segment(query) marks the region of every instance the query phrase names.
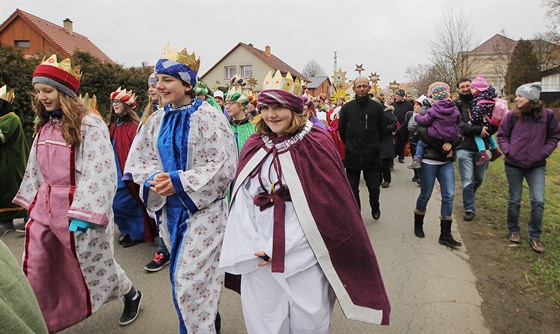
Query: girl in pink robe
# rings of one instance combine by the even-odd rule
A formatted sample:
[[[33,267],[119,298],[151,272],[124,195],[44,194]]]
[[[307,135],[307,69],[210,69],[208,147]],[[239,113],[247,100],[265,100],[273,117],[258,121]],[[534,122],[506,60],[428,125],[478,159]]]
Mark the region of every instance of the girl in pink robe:
[[[136,319],[142,297],[114,258],[113,241],[114,237],[112,203],[117,181],[115,163],[107,127],[99,117],[86,109],[76,96],[79,85],[80,73],[71,69],[69,58],[58,64],[55,54],[37,67],[33,75],[33,83],[37,96],[36,108],[39,118],[35,140],[33,144],[23,181],[13,202],[29,210],[29,219],[26,228],[23,269],[36,296],[49,332],[57,332],[78,323],[96,311],[107,301],[124,296],[125,307],[119,323],[124,326]]]

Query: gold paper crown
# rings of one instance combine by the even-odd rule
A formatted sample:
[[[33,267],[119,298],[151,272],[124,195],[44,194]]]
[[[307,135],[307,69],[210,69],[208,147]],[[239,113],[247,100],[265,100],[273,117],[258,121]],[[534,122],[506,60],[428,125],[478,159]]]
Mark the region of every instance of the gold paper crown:
[[[73,76],[77,79],[80,80],[82,74],[80,70],[80,66],[79,65],[72,68],[71,64],[71,60],[68,58],[66,58],[60,62],[57,61],[57,57],[56,54],[52,54],[49,58],[45,59],[45,57],[40,65],[48,65],[60,68]]]
[[[302,86],[300,78],[298,77],[294,80],[289,72],[283,77],[280,70],[276,70],[275,74],[273,76],[271,71],[269,71],[263,82],[262,90],[271,89],[276,89],[283,90],[287,92],[291,93],[297,96],[301,96]]]
[[[161,55],[162,59],[167,59],[182,64],[186,65],[190,68],[197,74],[200,67],[200,57],[196,59],[195,51],[190,55],[185,47],[180,53],[176,46],[172,49],[169,48],[169,42],[165,47]]]
[[[8,91],[7,89],[7,85],[5,85],[0,88],[0,99],[4,100],[10,103],[12,103],[15,97],[14,90],[15,89],[12,89]]]
[[[236,102],[242,105],[243,106],[245,106],[250,103],[249,96],[252,96],[252,92],[249,90],[245,90],[240,87],[232,86],[231,86],[227,93],[225,97],[225,101],[229,101]]]
[[[89,94],[90,93],[86,93],[84,97],[80,94],[79,98],[81,99],[85,107],[96,112],[98,107],[96,95],[94,93],[90,99]]]

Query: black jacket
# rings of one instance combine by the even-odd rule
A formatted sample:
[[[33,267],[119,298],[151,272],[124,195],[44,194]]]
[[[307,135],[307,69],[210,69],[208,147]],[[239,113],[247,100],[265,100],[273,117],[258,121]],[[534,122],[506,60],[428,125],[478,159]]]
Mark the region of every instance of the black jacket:
[[[471,104],[472,100],[472,96],[466,96],[460,95],[458,99],[454,101],[457,107],[461,113],[461,121],[459,125],[459,132],[462,137],[456,147],[457,150],[463,149],[469,151],[474,152],[478,152],[478,148],[474,139],[474,136],[480,136],[483,126],[481,125],[472,125],[468,124],[471,117],[470,113],[472,106]],[[483,138],[486,148],[489,148],[489,143],[487,138]]]
[[[384,136],[382,136],[381,143],[381,147],[380,154],[382,159],[390,159],[395,158],[395,154],[394,135],[397,129],[397,119],[393,112],[393,107],[385,107],[385,115],[387,122],[387,128],[386,132]]]
[[[387,133],[387,122],[382,105],[368,98],[360,104],[357,100],[353,100],[342,106],[339,115],[339,131],[341,138],[344,143],[346,148],[344,162],[345,168],[364,170],[362,169],[380,168],[382,164],[380,152],[380,146],[381,138]]]

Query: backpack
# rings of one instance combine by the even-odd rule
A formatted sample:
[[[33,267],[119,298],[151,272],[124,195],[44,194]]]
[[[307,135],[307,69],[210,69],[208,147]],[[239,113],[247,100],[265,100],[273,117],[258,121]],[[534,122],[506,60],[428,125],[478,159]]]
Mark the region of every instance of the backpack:
[[[500,125],[502,119],[507,112],[509,112],[509,105],[507,101],[503,99],[499,98],[495,98],[492,100],[478,100],[477,105],[484,103],[490,103],[494,104],[492,114],[492,118],[488,121],[493,125],[497,127]]]

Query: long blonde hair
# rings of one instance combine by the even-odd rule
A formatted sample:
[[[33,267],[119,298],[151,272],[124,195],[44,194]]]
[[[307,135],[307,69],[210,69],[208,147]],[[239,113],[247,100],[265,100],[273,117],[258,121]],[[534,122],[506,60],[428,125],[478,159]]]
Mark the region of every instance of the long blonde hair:
[[[117,114],[114,112],[114,108],[112,104],[111,105],[110,112],[106,119],[107,126],[108,125],[110,125],[119,119],[122,121],[135,121],[139,124],[140,119],[136,112],[128,104],[121,102],[124,106],[124,112],[120,114]]]
[[[61,126],[62,128],[62,135],[67,144],[73,146],[77,146],[81,144],[81,126],[83,117],[87,115],[89,111],[83,104],[79,98],[73,98],[69,96],[57,89],[58,93],[60,108],[62,112]],[[38,121],[35,127],[36,134],[49,120],[49,116],[45,108],[36,95],[35,98],[35,112],[38,117]]]

